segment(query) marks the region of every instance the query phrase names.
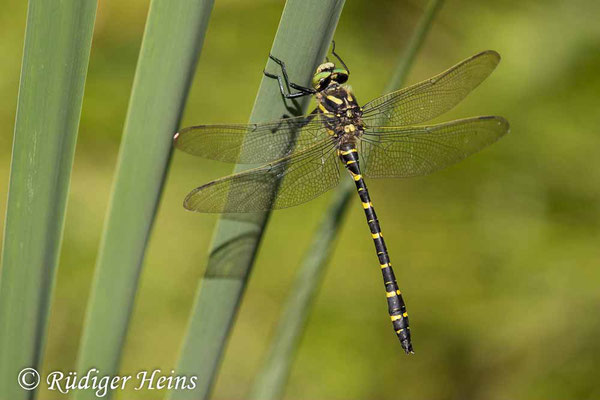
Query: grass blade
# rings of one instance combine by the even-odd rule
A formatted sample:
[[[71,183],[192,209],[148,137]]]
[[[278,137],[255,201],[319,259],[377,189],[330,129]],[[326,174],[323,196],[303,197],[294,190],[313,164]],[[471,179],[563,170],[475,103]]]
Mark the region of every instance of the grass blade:
[[[193,395],[197,398],[208,398],[223,351],[247,281],[264,228],[268,219],[268,213],[254,214],[242,221],[224,215],[217,225],[206,272],[198,291],[182,350],[177,373],[198,376],[198,383]],[[344,0],[287,0],[271,52],[286,62],[291,79],[298,84],[308,86],[316,66],[322,62],[329,46],[343,6]],[[256,122],[276,119],[289,112],[284,105],[276,81],[263,77],[251,116],[249,121]],[[171,399],[188,398],[192,393],[180,391],[171,393]],[[297,104],[304,113],[309,99],[305,98]],[[267,68],[270,72],[277,71],[275,63],[268,61]],[[236,172],[243,168],[237,166]]]
[[[32,398],[35,393],[22,390],[17,383],[17,375],[22,368],[30,366],[39,370],[44,347],[50,302],[61,244],[71,171],[80,116],[96,9],[96,0],[68,0],[57,2],[42,0],[30,0],[29,5],[15,129],[2,261],[3,266],[0,281],[0,386],[3,398],[18,399]]]
[[[142,261],[161,192],[172,145],[172,135],[177,129],[200,48],[202,44],[214,0],[191,0],[169,1],[153,0],[151,3],[134,81],[119,157],[110,206],[105,225],[95,275],[92,294],[89,301],[78,365],[80,372],[94,367],[109,375],[117,373],[122,349],[135,297]],[[77,399],[94,398],[94,391],[77,391]]]
[[[287,299],[265,363],[261,369],[253,386],[250,398],[257,400],[278,399],[282,397],[289,376],[295,353],[306,325],[307,319],[323,276],[327,262],[331,253],[350,199],[354,194],[354,183],[349,179],[345,179],[330,204],[315,234],[311,245],[306,254],[293,284],[294,290]],[[395,90],[402,85],[418,51],[422,44],[436,14],[444,0],[431,0],[426,9],[398,62],[394,73],[387,86],[385,93]]]

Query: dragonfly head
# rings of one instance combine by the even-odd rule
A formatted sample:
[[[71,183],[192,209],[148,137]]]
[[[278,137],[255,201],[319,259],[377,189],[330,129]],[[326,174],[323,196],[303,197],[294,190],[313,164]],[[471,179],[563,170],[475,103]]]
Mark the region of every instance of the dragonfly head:
[[[336,68],[334,63],[328,62],[318,65],[318,67],[312,80],[313,87],[318,91],[324,90],[331,82],[335,82],[341,84],[345,83],[348,79],[349,74],[347,70],[343,68]]]

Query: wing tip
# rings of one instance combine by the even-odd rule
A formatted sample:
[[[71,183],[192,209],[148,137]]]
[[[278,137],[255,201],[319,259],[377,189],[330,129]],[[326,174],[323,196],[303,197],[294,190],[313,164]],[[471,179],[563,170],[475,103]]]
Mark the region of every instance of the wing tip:
[[[193,201],[195,195],[206,187],[211,186],[214,182],[210,182],[206,184],[198,187],[189,192],[184,199],[183,204],[183,206],[186,210],[194,212],[209,212],[199,208],[195,201]]]
[[[202,127],[203,126],[197,125],[199,126],[191,126],[182,128],[176,132],[173,136],[173,143],[175,147],[186,152],[188,152],[185,147],[183,147],[186,141],[186,137],[188,132],[192,131],[195,129]]]
[[[509,133],[510,133],[510,124],[508,120],[503,117],[500,116],[499,119],[501,124],[504,125],[504,131],[505,131],[503,136]]]
[[[184,147],[183,148],[183,144],[185,141],[185,132],[189,129],[185,128],[178,130],[173,136],[173,146],[176,148],[180,150],[186,151]]]
[[[192,206],[190,203],[191,203],[191,198],[193,194],[198,190],[196,189],[195,189],[188,193],[184,199],[182,204],[184,209],[185,209],[188,211],[196,211]]]
[[[480,120],[493,120],[503,127],[503,133],[497,137],[501,137],[509,133],[510,133],[510,125],[509,121],[505,118],[501,116],[497,116],[489,115],[488,116],[484,116],[476,117]]]
[[[483,51],[473,56],[473,58],[477,58],[479,57],[486,56],[490,57],[491,60],[493,60],[495,65],[497,65],[501,60],[501,56],[497,51],[490,49]]]

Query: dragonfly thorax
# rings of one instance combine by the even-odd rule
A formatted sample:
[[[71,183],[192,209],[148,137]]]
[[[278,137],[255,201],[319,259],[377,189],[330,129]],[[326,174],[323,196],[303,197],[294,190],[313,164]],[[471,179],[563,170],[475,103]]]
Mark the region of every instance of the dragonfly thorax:
[[[361,136],[364,130],[364,124],[362,120],[362,109],[358,104],[349,87],[335,83],[331,83],[326,89],[316,94],[316,99],[318,103],[318,109],[324,115],[327,128],[330,135],[336,138],[343,138],[345,142],[353,142],[355,137]]]

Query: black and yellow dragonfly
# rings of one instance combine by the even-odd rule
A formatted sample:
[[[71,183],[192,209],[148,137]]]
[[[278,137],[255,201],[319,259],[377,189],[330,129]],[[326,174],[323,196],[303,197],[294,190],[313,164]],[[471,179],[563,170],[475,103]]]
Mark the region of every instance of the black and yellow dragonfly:
[[[289,82],[284,62],[270,56],[281,67],[282,75],[264,74],[278,81],[282,96],[286,98],[314,95],[319,106],[309,115],[256,124],[204,125],[185,128],[175,135],[175,146],[190,154],[221,161],[246,164],[267,163],[263,166],[215,180],[195,189],[185,197],[184,206],[188,210],[209,213],[239,213],[258,212],[295,206],[317,197],[338,184],[342,167],[347,169],[356,186],[375,246],[384,281],[389,313],[395,331],[406,353],[413,353],[406,307],[397,283],[375,211],[364,178],[409,177],[426,175],[459,161],[497,140],[509,131],[509,124],[504,118],[496,116],[480,116],[432,125],[418,125],[451,109],[464,98],[492,72],[501,58],[495,51],[485,51],[465,60],[436,76],[420,83],[382,96],[360,107],[349,87],[344,85],[349,76],[349,70],[333,48],[333,55],[341,62],[339,67],[328,61],[318,66],[310,88]]]

